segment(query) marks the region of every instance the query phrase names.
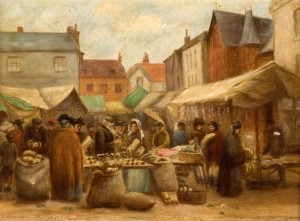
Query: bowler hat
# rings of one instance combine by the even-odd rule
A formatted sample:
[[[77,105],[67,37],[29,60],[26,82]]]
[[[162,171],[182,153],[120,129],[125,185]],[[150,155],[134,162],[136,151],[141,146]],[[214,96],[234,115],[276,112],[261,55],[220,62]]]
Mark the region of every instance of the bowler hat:
[[[164,124],[162,122],[158,121],[156,123],[155,121],[155,126],[164,126]]]
[[[240,129],[241,127],[241,123],[238,121],[234,121],[232,124],[232,128],[235,129]]]
[[[205,122],[203,118],[195,118],[193,122],[194,125],[199,125],[197,124],[204,125],[205,123]]]
[[[32,124],[37,125],[41,125],[43,120],[41,117],[34,117],[32,120]]]
[[[83,118],[79,117],[79,118],[73,120],[72,124],[77,125],[75,124],[85,125]]]
[[[10,123],[17,124],[23,124],[25,122],[21,119],[17,119],[13,121]]]
[[[60,122],[64,120],[69,122],[72,123],[74,122],[74,119],[67,114],[62,114],[57,118],[58,119],[56,120]]]
[[[127,125],[126,121],[121,120],[117,120],[116,122],[115,120],[115,126],[126,126]]]

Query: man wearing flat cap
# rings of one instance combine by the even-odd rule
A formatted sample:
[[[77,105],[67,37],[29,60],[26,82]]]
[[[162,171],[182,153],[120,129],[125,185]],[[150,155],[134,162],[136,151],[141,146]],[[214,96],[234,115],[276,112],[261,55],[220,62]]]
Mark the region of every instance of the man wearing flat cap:
[[[193,122],[193,131],[191,133],[191,140],[192,138],[195,144],[195,150],[200,150],[200,144],[202,140],[205,136],[207,134],[203,131],[203,127],[205,124],[205,122],[203,118],[195,118]]]
[[[45,156],[47,155],[48,149],[47,144],[48,146],[48,134],[47,130],[42,123],[43,123],[43,121],[41,117],[34,117],[32,120],[32,124],[29,125],[25,128],[24,133],[23,144],[24,142],[25,149],[31,149],[35,147],[38,147],[32,150],[36,151],[36,152]]]
[[[117,135],[113,127],[114,123],[114,119],[110,116],[104,116],[102,120],[102,125],[97,129],[95,137],[95,154],[112,153],[116,152],[115,151],[115,138]]]
[[[49,150],[50,171],[51,189],[51,195],[53,199],[62,200],[73,201],[77,201],[81,199],[83,195],[83,153],[79,139],[72,126],[74,122],[73,118],[66,114],[61,114],[57,120],[61,127],[56,129],[51,139]]]
[[[158,121],[154,123],[156,132],[153,138],[152,143],[152,147],[156,150],[158,150],[164,148],[170,148],[170,138],[168,133],[163,123],[159,121]]]
[[[122,120],[116,120],[114,124],[114,128],[116,133],[115,140],[115,148],[117,152],[121,152],[124,145],[122,145],[126,142],[128,135],[128,133],[126,131],[127,122]]]

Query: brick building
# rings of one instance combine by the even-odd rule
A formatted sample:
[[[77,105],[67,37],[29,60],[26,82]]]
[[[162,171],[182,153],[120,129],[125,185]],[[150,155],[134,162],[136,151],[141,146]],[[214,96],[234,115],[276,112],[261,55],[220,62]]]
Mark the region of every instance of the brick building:
[[[128,86],[125,70],[121,62],[121,56],[120,54],[118,60],[100,60],[85,59],[81,62],[80,67],[80,95],[100,95],[104,97],[105,101],[117,101],[122,99],[127,96],[128,92],[127,84]]]
[[[209,74],[208,81],[213,82],[221,80],[241,74],[251,70],[253,70],[262,64],[273,59],[273,52],[271,51],[264,52],[262,50],[272,36],[273,30],[273,24],[271,19],[255,17],[252,14],[252,10],[246,10],[245,15],[221,11],[214,11],[212,17],[208,34],[208,64]]]

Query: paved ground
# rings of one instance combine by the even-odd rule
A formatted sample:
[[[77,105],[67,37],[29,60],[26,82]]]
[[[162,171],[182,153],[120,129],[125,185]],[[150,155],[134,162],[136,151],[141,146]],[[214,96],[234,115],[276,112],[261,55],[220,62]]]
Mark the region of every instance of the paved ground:
[[[225,198],[218,195],[212,187],[208,191],[208,199],[206,204],[202,205],[194,205],[182,204],[174,206],[167,206],[163,204],[159,197],[153,196],[157,203],[151,210],[144,212],[129,211],[124,208],[112,209],[103,209],[105,208],[92,209],[87,207],[85,199],[77,203],[68,203],[50,200],[39,202],[26,202],[17,200],[15,194],[11,193],[0,193],[0,220],[22,220],[26,221],[31,220],[39,221],[82,220],[116,220],[120,221],[143,220],[150,220],[171,221],[175,220],[186,221],[191,220],[195,221],[200,220],[220,220],[224,221],[251,220],[259,221],[263,220],[282,221],[296,221],[300,220],[300,176],[293,173],[287,172],[287,186],[284,188],[276,188],[270,185],[266,185],[257,190],[244,190],[243,194],[237,198]]]

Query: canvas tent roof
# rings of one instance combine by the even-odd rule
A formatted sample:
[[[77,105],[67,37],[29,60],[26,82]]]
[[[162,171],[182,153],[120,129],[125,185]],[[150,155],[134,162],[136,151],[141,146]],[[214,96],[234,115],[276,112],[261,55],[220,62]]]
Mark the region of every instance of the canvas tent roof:
[[[105,104],[105,100],[104,100],[103,96],[80,96],[80,98],[83,103],[90,113],[91,112],[105,112],[106,110]]]
[[[122,100],[123,104],[124,104],[130,108],[132,108],[139,104],[147,94],[148,92],[144,89],[141,87],[139,86],[125,98]]]
[[[286,71],[274,62],[270,62],[256,70],[247,73],[237,77],[205,85],[199,85],[193,86],[187,89],[180,95],[170,102],[171,104],[191,106],[198,103],[208,103],[223,104],[231,101],[232,105],[247,108],[257,107],[280,97],[287,97],[296,99],[300,99],[300,78],[292,73]]]
[[[144,111],[145,109],[153,104],[162,98],[166,93],[164,92],[153,92],[148,94],[143,98],[143,99],[133,110],[137,113]]]
[[[151,104],[151,108],[155,108],[160,109],[164,107],[175,97],[180,95],[182,91],[183,90],[177,90],[175,91],[170,91],[165,94],[162,98],[160,98],[158,102],[155,102],[152,106]]]
[[[33,110],[34,108],[34,107],[21,99],[18,98],[13,96],[8,95],[4,93],[0,92],[0,111],[3,111],[8,112],[6,104],[8,104],[7,103],[21,110]]]
[[[130,115],[134,113],[132,110],[125,106],[122,102],[116,101],[109,101],[111,102],[106,102],[106,114],[109,115],[113,116],[124,115]]]
[[[74,91],[77,93],[76,88],[72,85],[65,85],[67,86],[51,87],[38,89],[30,88],[16,88],[4,86],[0,86],[0,91],[10,96],[16,97],[26,102],[32,106],[47,110],[53,108],[58,105],[64,100]]]

